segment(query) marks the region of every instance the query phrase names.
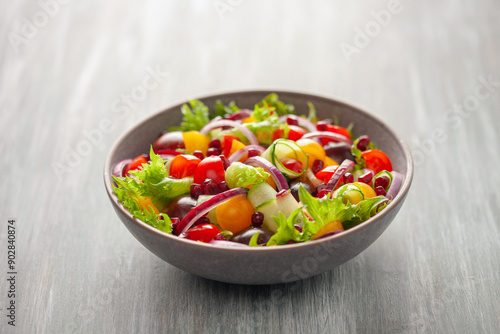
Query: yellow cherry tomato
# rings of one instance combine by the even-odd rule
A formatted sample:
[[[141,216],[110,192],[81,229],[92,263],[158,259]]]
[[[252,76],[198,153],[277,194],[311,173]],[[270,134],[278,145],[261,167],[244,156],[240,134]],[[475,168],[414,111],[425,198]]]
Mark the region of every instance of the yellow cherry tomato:
[[[197,150],[201,151],[205,156],[208,150],[210,141],[210,137],[201,133],[197,131],[189,131],[182,134],[184,141],[185,148],[190,154]]]
[[[321,145],[317,142],[311,139],[300,139],[296,141],[297,145],[301,147],[304,152],[309,156],[309,168],[312,168],[313,165],[315,160],[319,160],[324,161],[326,155],[325,151]]]
[[[219,224],[222,229],[230,231],[235,234],[251,225],[251,218],[254,212],[253,206],[246,198],[242,197],[235,197],[223,203],[216,207],[215,211],[217,220]]]
[[[326,234],[331,232],[340,230],[344,230],[342,223],[338,220],[334,220],[336,221],[332,221],[326,224],[321,228],[318,231],[314,236],[312,239],[316,239]]]
[[[242,122],[243,123],[250,123],[255,122],[255,118],[253,116],[249,116],[249,117],[243,119]]]
[[[335,165],[341,165],[338,162],[327,156],[326,155],[323,161],[324,161],[324,167]]]
[[[377,196],[373,188],[370,186],[362,182],[354,182],[353,184],[357,185],[361,190],[363,192],[364,196],[365,199],[372,198]]]

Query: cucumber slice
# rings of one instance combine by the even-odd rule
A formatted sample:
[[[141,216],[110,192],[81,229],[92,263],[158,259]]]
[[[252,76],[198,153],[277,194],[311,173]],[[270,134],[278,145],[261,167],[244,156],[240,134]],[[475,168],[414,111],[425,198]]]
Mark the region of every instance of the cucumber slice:
[[[348,200],[351,204],[357,204],[363,200],[364,200],[364,194],[360,188],[356,185],[351,183],[343,186],[338,189],[333,193],[333,197],[341,196],[342,200],[346,204]]]
[[[262,204],[271,200],[275,200],[277,192],[266,182],[261,182],[250,189],[247,195],[247,198],[255,209]]]
[[[378,177],[383,176],[384,176],[388,177],[390,181],[388,185],[385,189],[387,191],[390,187],[392,183],[393,179],[393,174],[385,170],[384,170],[378,173],[373,177],[371,186],[374,188],[375,188],[375,181]]]
[[[307,170],[309,161],[309,157],[296,142],[290,140],[284,139],[278,139],[264,152],[260,155],[275,165],[282,173],[286,175],[290,178],[296,178],[303,174]],[[285,167],[281,162],[281,160],[286,158],[295,159],[301,163],[303,167],[301,172],[297,173]]]
[[[276,200],[279,211],[283,213],[287,219],[296,209],[300,208],[299,204],[292,195],[290,190],[289,190],[285,193],[279,195]]]
[[[275,233],[277,232],[278,227],[276,223],[272,217],[275,216],[275,217],[279,216],[279,211],[276,199],[272,199],[261,204],[260,206],[256,207],[255,211],[261,212],[264,216],[263,225],[264,225],[270,230]]]

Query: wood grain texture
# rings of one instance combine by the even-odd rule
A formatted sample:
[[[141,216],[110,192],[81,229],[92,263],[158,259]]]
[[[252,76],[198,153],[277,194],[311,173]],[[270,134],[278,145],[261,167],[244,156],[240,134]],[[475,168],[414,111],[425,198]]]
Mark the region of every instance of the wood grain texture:
[[[336,332],[385,333],[497,333],[500,329],[500,258],[498,185],[500,104],[499,21],[500,2],[494,0],[468,1],[400,1],[399,12],[347,61],[339,46],[344,42],[353,45],[357,27],[362,29],[374,19],[372,12],[388,9],[388,1],[240,1],[220,17],[211,1],[69,1],[46,17],[32,18],[43,9],[37,1],[0,1],[0,24],[0,190],[0,279],[5,282],[6,218],[15,217],[18,222],[18,321],[15,330],[5,323],[6,284],[0,284],[0,333],[327,333]],[[198,96],[225,91],[265,88],[302,91],[337,97],[365,106],[398,130],[412,147],[417,161],[414,182],[407,201],[393,224],[366,252],[331,272],[301,282],[283,285],[254,287],[223,284],[195,277],[166,264],[142,247],[120,223],[107,199],[102,182],[102,166],[110,146],[125,129],[168,105]],[[70,152],[85,148],[86,133],[98,128],[104,118],[110,121],[114,129],[95,138],[83,157],[59,177],[52,164],[65,161]],[[169,73],[158,77],[158,86],[138,96],[149,69]],[[13,35],[22,36],[26,19],[41,26],[16,47]],[[135,92],[138,97],[126,109],[120,99]],[[483,98],[474,100],[477,86],[489,78],[493,83],[478,90]],[[466,104],[461,113],[451,110],[456,105]]]

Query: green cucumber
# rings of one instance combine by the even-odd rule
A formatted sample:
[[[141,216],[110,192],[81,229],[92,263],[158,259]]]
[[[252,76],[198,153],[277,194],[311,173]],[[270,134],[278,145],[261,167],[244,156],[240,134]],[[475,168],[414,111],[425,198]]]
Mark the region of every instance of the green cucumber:
[[[300,176],[307,170],[309,162],[309,157],[295,141],[284,139],[278,139],[265,151],[263,152],[261,156],[272,163],[277,167],[280,172],[284,174],[290,178],[296,178]],[[287,168],[282,164],[281,160],[286,158],[295,159],[301,163],[303,167],[301,172],[297,173]]]
[[[256,213],[257,212],[261,212],[264,216],[263,225],[264,225],[270,230],[275,233],[277,232],[278,227],[276,223],[272,218],[274,215],[275,217],[279,216],[279,210],[276,199],[272,199],[263,203],[259,206],[255,208]]]
[[[351,204],[357,204],[363,200],[364,200],[364,194],[359,186],[356,185],[351,183],[343,186],[338,189],[333,193],[333,197],[341,196],[342,199],[345,204],[348,200]]]
[[[289,190],[284,193],[279,195],[276,200],[279,211],[276,216],[278,216],[279,212],[282,212],[285,216],[287,218],[297,209],[301,207],[299,204],[292,195],[290,190]]]
[[[260,206],[261,204],[271,200],[276,199],[277,192],[266,182],[261,182],[251,188],[247,195],[247,198],[250,202],[254,208],[254,209]]]

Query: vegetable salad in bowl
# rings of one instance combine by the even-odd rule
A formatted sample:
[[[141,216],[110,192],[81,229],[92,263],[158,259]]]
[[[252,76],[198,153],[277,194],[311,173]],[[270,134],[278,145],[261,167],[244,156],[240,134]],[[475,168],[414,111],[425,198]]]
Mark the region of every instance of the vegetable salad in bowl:
[[[114,191],[119,200],[132,215],[159,230],[186,239],[223,246],[238,247],[263,247],[306,242],[341,233],[377,215],[397,195],[404,177],[392,168],[391,159],[370,140],[368,134],[356,134],[356,124],[336,124],[334,114],[331,119],[317,120],[314,104],[309,103],[309,115],[296,115],[294,106],[281,101],[276,94],[271,94],[256,102],[254,110],[240,109],[233,101],[226,105],[218,100],[212,110],[199,100],[193,100],[181,107],[183,119],[180,125],[161,134],[157,140],[143,150],[149,153],[118,162],[113,167]]]

